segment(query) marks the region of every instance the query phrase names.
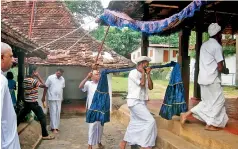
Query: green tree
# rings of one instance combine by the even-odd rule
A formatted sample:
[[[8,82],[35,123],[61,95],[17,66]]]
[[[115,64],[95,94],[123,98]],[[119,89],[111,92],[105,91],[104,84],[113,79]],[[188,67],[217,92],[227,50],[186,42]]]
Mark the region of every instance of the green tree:
[[[101,14],[102,14],[103,10],[103,7],[100,0],[73,0],[69,1],[65,0],[65,3],[68,8],[72,11],[76,18],[80,23],[84,23],[82,18],[87,18],[85,17],[91,18],[95,18]]]
[[[196,32],[195,31],[191,31],[191,34],[189,40],[189,45],[191,46],[195,46],[196,42]]]
[[[236,54],[236,47],[231,45],[232,46],[223,46],[223,52],[225,57],[234,56],[232,55]]]
[[[108,34],[105,41],[105,44],[119,54],[124,56],[127,57],[128,57],[128,55],[138,47],[140,46],[141,34],[140,32],[136,32],[129,29],[128,28],[118,29],[114,27],[110,27]],[[106,30],[104,26],[99,26],[98,28],[93,31],[92,31],[91,35],[95,37],[98,40],[102,41],[105,35],[105,32]]]
[[[179,42],[178,33],[173,33],[175,34],[172,34],[168,36],[155,36],[157,35],[153,36],[150,36],[149,39],[150,43],[155,44],[165,44],[173,46],[178,47],[179,43],[178,45]]]

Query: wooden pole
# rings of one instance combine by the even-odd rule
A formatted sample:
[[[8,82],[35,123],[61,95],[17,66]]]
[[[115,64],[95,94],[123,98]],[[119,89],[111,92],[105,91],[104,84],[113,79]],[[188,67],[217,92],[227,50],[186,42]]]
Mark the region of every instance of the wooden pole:
[[[147,56],[148,52],[148,48],[149,44],[148,35],[146,33],[142,33],[141,46],[141,56]],[[149,15],[149,8],[148,4],[144,4],[143,6],[144,8],[144,12],[143,21],[148,21],[149,17],[148,19]]]
[[[182,29],[179,34],[179,54],[178,61],[180,64],[181,68],[182,78],[185,90],[185,100],[187,104],[188,107],[189,105],[189,91],[190,73],[190,66],[189,68],[190,62],[190,57],[188,55],[189,42],[189,38],[191,31],[190,29],[185,27],[185,28]]]
[[[24,95],[23,82],[25,75],[25,64],[24,66],[25,59],[24,61],[25,57],[25,53],[21,51],[19,51],[18,54],[18,91],[17,98],[19,101],[24,100]]]
[[[100,54],[103,48],[103,45],[107,36],[110,26],[108,26],[103,40],[98,51],[98,52],[95,62],[95,66],[92,66],[92,69],[97,69],[97,62]]]
[[[238,86],[238,32],[236,35],[236,83],[235,81],[237,88]]]
[[[32,5],[31,17],[29,27],[28,37],[31,38],[32,30],[32,28],[34,16],[35,2],[34,0],[33,0]]]
[[[147,56],[148,52],[148,48],[149,44],[148,36],[144,33],[142,33],[141,47],[141,56]]]
[[[196,26],[196,44],[195,48],[196,52],[195,67],[194,78],[194,95],[193,95],[195,99],[200,100],[201,96],[200,87],[198,83],[199,66],[200,50],[202,44],[202,40],[203,28],[202,29],[203,21],[203,15],[204,17],[203,9],[202,9],[199,14],[197,19]]]

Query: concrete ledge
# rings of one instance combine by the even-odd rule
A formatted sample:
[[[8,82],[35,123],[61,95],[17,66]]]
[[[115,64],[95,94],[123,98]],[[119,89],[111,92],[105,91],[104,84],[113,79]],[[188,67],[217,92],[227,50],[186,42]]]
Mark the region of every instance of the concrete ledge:
[[[199,148],[185,140],[178,136],[174,134],[167,130],[163,129],[158,129],[158,135],[159,133],[157,140],[157,145],[159,149],[199,149]]]
[[[174,117],[173,120],[168,121],[160,117],[156,117],[157,125],[158,129],[165,129],[183,138],[192,143],[201,149],[238,149],[238,136],[233,134],[231,134],[222,130],[214,132],[210,131],[206,131],[204,128],[205,126],[201,123],[190,123],[186,124],[183,126],[180,124],[179,117]]]
[[[129,124],[130,118],[130,112],[126,104],[122,105],[119,109],[120,110],[114,111],[113,111],[112,115],[111,113],[111,118],[119,122],[125,126],[127,126]]]
[[[162,118],[159,116],[155,116],[155,117],[157,124],[158,130],[159,130],[163,129],[168,131],[180,137],[180,138],[189,142],[201,149],[238,149],[238,135],[235,135],[222,130],[215,132],[208,131],[204,130],[204,124],[197,122],[185,124],[184,126],[181,125],[179,120],[180,118],[176,116],[171,120],[166,120]],[[129,122],[130,114],[127,105],[122,105],[118,111],[112,114],[112,117],[123,124],[123,125],[127,126]],[[163,135],[158,131],[158,138],[163,138]]]
[[[41,133],[41,127],[39,123],[34,120],[29,121],[31,122],[26,123],[22,123],[18,126],[18,130],[19,138],[21,146],[22,149],[33,149],[37,148],[37,147],[41,141],[42,138]]]

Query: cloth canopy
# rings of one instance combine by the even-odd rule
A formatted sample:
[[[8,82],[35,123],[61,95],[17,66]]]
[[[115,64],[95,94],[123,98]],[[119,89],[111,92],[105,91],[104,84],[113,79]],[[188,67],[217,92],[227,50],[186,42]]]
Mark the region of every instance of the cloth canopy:
[[[133,30],[143,32],[149,34],[159,33],[171,27],[171,24],[179,24],[177,23],[187,18],[193,17],[196,11],[199,11],[201,7],[202,6],[208,3],[207,1],[199,0],[195,0],[192,2],[186,7],[181,11],[165,19],[157,21],[140,21],[134,20],[127,15],[127,14],[110,10],[106,9],[104,11],[103,15],[100,16],[100,19],[107,24],[111,26],[114,26],[120,28],[127,27]]]
[[[93,123],[96,121],[100,121],[103,126],[105,123],[110,121],[110,97],[108,89],[108,85],[107,74],[111,73],[124,72],[129,71],[134,69],[136,68],[126,68],[124,69],[106,69],[101,72],[101,77],[98,84],[97,90],[96,90],[93,98],[92,103],[86,114],[86,122],[89,123]],[[168,67],[174,67],[171,77],[170,84],[176,84],[176,81],[178,81],[182,84],[181,79],[181,74],[179,68],[179,64],[175,62],[173,62],[163,65],[151,66],[152,69]],[[183,86],[184,85],[180,85],[177,91],[172,90],[175,97],[177,97],[180,99],[175,98],[174,97],[172,102],[176,103],[177,102],[184,102],[183,106],[177,106],[176,111],[177,112],[167,110],[164,111],[169,111],[164,115],[172,115],[175,113],[180,111],[184,112],[184,104],[186,108],[186,104],[184,100],[184,90]],[[171,100],[171,98],[165,98],[165,100]],[[170,101],[164,101],[164,103],[170,103]],[[170,96],[172,95],[167,93],[166,96]],[[167,116],[163,116],[161,117],[165,117]],[[176,76],[179,75],[180,75],[180,76]]]

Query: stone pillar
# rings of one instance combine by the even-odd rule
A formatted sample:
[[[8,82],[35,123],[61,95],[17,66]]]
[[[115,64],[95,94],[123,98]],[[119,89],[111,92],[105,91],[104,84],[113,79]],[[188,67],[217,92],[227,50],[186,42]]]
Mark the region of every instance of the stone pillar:
[[[190,62],[190,57],[188,55],[189,42],[189,38],[191,31],[190,29],[185,27],[185,28],[182,29],[179,34],[179,53],[178,62],[180,63],[181,69],[182,80],[183,80],[185,91],[185,100],[187,104],[188,107],[189,105],[189,92],[190,74],[190,66],[189,68]]]

